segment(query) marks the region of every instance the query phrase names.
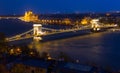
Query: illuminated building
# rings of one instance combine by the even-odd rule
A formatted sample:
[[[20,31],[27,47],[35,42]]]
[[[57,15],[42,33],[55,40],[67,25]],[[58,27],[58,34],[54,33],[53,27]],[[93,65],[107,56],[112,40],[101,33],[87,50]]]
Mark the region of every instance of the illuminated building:
[[[38,20],[38,16],[32,13],[34,12],[31,11],[25,12],[25,15],[22,17],[20,19],[26,22],[37,21]]]
[[[63,20],[63,23],[67,24],[65,25],[71,24],[71,23],[70,19],[66,18]]]
[[[91,18],[87,17],[86,17],[81,20],[81,24],[85,25],[90,23]]]

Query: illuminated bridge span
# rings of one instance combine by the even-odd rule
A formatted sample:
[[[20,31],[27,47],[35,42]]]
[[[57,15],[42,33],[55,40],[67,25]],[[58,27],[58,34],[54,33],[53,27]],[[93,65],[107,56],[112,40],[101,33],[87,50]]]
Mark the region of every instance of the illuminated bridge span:
[[[7,38],[5,39],[8,41],[13,41],[25,39],[34,37],[33,36],[32,34],[31,36],[33,29],[32,29],[28,31],[20,34],[18,34],[14,36]]]
[[[40,24],[34,24],[33,27],[34,28],[30,30],[20,34],[18,34],[14,36],[7,38],[5,39],[10,42],[13,41],[21,40],[25,39],[32,38],[36,40],[42,40],[41,36],[45,35],[49,35],[59,33],[70,32],[71,31],[82,30],[91,29],[89,27],[91,26],[85,26],[77,28],[69,29],[54,29],[42,27],[42,25]]]
[[[30,30],[20,34],[7,38],[5,39],[10,42],[11,41],[23,40],[24,39],[33,38],[35,40],[42,40],[42,37],[41,36],[51,35],[54,34],[68,32],[74,31],[85,30],[89,30],[87,29],[91,30],[92,29],[94,31],[98,31],[102,29],[103,27],[104,29],[116,27],[116,25],[100,25],[96,22],[98,22],[98,20],[94,20],[91,25],[88,25],[75,28],[67,29],[54,29],[42,27],[42,25],[40,24],[35,24],[33,25],[33,29]]]

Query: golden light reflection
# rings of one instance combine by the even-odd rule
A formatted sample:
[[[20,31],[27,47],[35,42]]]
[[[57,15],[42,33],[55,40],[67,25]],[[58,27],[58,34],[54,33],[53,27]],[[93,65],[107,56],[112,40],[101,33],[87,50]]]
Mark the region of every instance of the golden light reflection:
[[[36,49],[36,51],[38,51],[40,53],[48,51],[47,50],[43,48],[42,44],[38,41],[35,41],[35,40],[27,46],[31,49]]]

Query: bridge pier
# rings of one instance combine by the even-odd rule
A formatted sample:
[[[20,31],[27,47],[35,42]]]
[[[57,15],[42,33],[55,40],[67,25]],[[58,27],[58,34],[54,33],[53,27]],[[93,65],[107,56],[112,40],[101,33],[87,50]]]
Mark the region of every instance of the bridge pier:
[[[42,25],[40,24],[33,24],[33,40],[38,40],[36,41],[42,40],[41,36],[40,36],[42,33]]]
[[[91,22],[92,31],[100,31],[101,30],[100,27],[99,23],[99,19],[93,19]]]

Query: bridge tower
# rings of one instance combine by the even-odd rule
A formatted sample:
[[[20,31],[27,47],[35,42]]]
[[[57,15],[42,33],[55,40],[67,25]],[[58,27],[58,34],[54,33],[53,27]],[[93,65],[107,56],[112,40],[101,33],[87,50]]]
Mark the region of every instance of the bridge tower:
[[[91,26],[93,31],[100,31],[99,19],[93,19],[91,22]]]
[[[42,34],[42,25],[40,24],[33,24],[33,37],[34,35],[33,39],[36,40],[41,40],[42,39],[40,35]]]

